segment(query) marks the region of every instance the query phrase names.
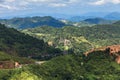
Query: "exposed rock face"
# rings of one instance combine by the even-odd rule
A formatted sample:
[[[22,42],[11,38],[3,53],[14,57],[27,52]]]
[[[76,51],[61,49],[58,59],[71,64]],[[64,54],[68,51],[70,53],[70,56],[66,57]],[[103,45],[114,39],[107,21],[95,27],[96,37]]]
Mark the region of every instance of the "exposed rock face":
[[[0,69],[10,69],[14,68],[14,62],[10,61],[0,61]]]
[[[120,45],[112,45],[114,46],[109,46],[106,48],[110,50],[109,51],[110,55],[117,55],[119,54],[116,54],[120,52]]]
[[[117,56],[116,60],[115,60],[119,65],[120,63],[120,56]]]
[[[18,62],[10,61],[0,61],[0,69],[9,69],[18,68],[20,65]]]
[[[111,46],[103,47],[95,49],[93,49],[85,53],[84,52],[85,56],[87,56],[91,53],[97,51],[107,51],[108,52],[110,56],[115,56],[116,57],[115,61],[119,64],[120,64],[120,53],[119,55],[120,51],[120,45],[113,45]]]

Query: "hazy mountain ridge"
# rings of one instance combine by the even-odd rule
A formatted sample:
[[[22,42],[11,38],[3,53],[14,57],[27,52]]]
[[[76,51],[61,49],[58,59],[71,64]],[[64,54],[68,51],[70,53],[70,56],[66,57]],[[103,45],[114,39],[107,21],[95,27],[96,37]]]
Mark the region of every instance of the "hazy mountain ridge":
[[[67,20],[69,20],[74,22],[78,22],[83,21],[87,19],[90,19],[99,18],[107,20],[105,22],[108,20],[108,21],[113,20],[118,21],[116,20],[120,20],[120,13],[118,12],[105,13],[99,12],[94,12],[90,13],[87,13],[83,15],[75,16],[72,17]]]
[[[115,22],[116,21],[108,20],[107,20],[103,18],[90,18],[83,21],[93,24],[111,24]]]
[[[120,20],[120,13],[118,12],[115,12],[111,13],[105,16],[104,18],[108,20]]]
[[[66,25],[62,22],[52,17],[48,16],[43,17],[39,17],[35,16],[37,17],[32,17],[20,18],[6,19],[2,19],[1,18],[0,23],[4,24],[9,27],[13,27],[19,29],[32,28],[39,26],[49,26],[58,27],[62,27]]]

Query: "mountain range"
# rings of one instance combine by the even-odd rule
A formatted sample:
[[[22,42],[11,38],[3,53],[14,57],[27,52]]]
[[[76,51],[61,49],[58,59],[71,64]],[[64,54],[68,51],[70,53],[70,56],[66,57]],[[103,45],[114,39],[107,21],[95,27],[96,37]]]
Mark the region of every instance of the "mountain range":
[[[104,18],[108,20],[120,20],[120,13],[118,12],[115,12],[111,13],[105,16]]]
[[[116,21],[113,23],[108,20],[101,18],[91,18],[84,20],[84,24],[88,23],[90,23],[86,25],[92,24],[96,24],[94,25],[81,27],[77,26],[73,26],[71,25],[75,23],[74,22],[60,21],[55,19],[51,19],[51,17],[31,17],[33,18],[27,17],[29,18],[17,18],[11,19],[1,20],[0,29],[0,80],[119,80],[120,78],[119,74],[120,72],[120,54],[119,56],[120,52],[119,46],[113,46],[115,45],[119,45],[120,43],[120,21]],[[8,64],[12,63],[16,61],[19,62],[22,66],[21,68],[9,69],[11,66],[6,67],[5,65],[10,65]],[[65,22],[69,24],[69,22],[71,26],[66,26]],[[41,65],[41,60],[45,60]],[[86,57],[85,52],[89,53]],[[105,46],[105,50],[100,50],[104,48]],[[114,55],[110,53],[115,52]],[[37,23],[38,20],[39,24],[34,24]],[[15,29],[13,28],[17,28],[17,30]]]
[[[109,20],[102,18],[89,18],[82,21],[92,24],[111,24],[115,22],[116,21],[110,20]]]
[[[49,26],[58,27],[62,27],[66,25],[62,22],[52,17],[48,16],[43,17],[39,17],[35,16],[37,17],[32,17],[18,18],[6,19],[2,19],[1,18],[0,23],[4,24],[8,27],[13,27],[19,29],[32,28],[39,26]]]
[[[87,13],[83,15],[79,16],[74,16],[68,19],[69,20],[73,22],[78,22],[82,21],[86,19],[93,18],[97,18],[95,17],[100,18],[102,18],[108,20],[120,20],[120,13],[118,12],[107,13],[97,12],[98,13],[93,12],[91,13]]]

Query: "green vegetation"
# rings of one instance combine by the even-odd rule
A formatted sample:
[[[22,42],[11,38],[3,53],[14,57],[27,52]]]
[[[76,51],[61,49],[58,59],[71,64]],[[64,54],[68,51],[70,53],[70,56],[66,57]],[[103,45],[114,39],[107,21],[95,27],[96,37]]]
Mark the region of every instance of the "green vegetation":
[[[36,61],[28,58],[15,56],[10,55],[4,52],[0,52],[0,61],[12,61],[19,62],[21,64],[25,64],[34,63]]]
[[[83,21],[90,23],[91,24],[111,24],[115,22],[114,20],[107,20],[103,18],[90,18]]]
[[[76,54],[80,53],[80,54],[87,51],[88,50],[92,49],[93,48],[97,48],[103,46],[113,45],[116,44],[120,44],[120,33],[119,29],[120,31],[120,26],[118,25],[110,24],[112,25],[97,25],[90,27],[78,27],[68,26],[61,28],[56,28],[44,26],[43,27],[39,27],[31,29],[26,29],[21,31],[23,32],[39,39],[43,39],[44,41],[49,43],[50,41],[52,44],[52,46],[56,47],[62,50],[65,50],[66,46],[68,47],[68,52],[69,50],[72,54],[74,52]],[[66,44],[64,43],[66,40]]]
[[[61,51],[58,49],[56,49],[53,47],[48,46],[47,43],[46,44],[43,40],[39,40],[28,35],[23,34],[25,33],[20,33],[20,32],[16,30],[11,28],[7,28],[3,25],[0,24],[0,51],[3,51],[9,54],[14,56],[27,57],[42,59],[49,59],[54,56],[55,53],[56,55],[56,56],[61,54]]]
[[[17,74],[13,76],[12,77],[10,80],[43,80],[39,78],[35,75],[29,72],[30,71],[26,71],[24,72],[19,73],[21,74]]]
[[[30,65],[25,67],[21,69],[12,70],[8,73],[10,73],[11,71],[12,75],[8,74],[9,76],[7,80],[19,80],[20,77],[22,77],[21,80],[30,79],[28,78],[35,80],[119,80],[120,78],[119,74],[120,70],[120,65],[116,63],[115,62],[113,57],[109,56],[109,54],[103,51],[98,51],[90,53],[88,57],[75,55],[67,55],[61,56],[54,58],[49,61],[48,61],[41,65]],[[26,76],[30,76],[31,77],[26,77]]]
[[[113,24],[120,25],[120,20],[116,22]]]
[[[0,23],[4,24],[9,27],[13,27],[19,29],[33,28],[39,26],[44,26],[44,25],[56,27],[62,27],[66,25],[64,23],[49,16],[41,17],[35,16],[37,17],[30,17],[20,18],[6,19],[2,19],[1,18]]]
[[[106,51],[96,51],[92,52],[86,57],[83,53],[91,49],[96,48],[103,46],[113,45],[116,44],[120,44],[120,28],[119,24],[112,24],[110,25],[97,25],[90,27],[80,27],[66,26],[61,28],[47,27],[49,26],[37,27],[37,28],[21,30],[22,33],[16,30],[11,28],[7,28],[3,25],[0,25],[0,61],[16,61],[21,63],[25,63],[33,61],[33,62],[35,61],[27,58],[20,58],[23,57],[29,57],[34,59],[43,60],[52,59],[41,64],[29,64],[21,68],[11,69],[1,69],[0,72],[0,80],[119,80],[120,78],[120,65],[115,62],[115,60],[114,56],[110,56],[108,52]]]

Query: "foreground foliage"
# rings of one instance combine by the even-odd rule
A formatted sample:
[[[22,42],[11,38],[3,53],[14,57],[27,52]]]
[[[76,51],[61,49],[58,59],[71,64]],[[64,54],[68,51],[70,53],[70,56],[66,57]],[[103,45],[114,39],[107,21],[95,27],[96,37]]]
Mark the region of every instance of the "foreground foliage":
[[[33,80],[65,80],[119,80],[120,78],[120,65],[115,62],[113,58],[114,57],[109,56],[106,52],[102,51],[98,51],[90,53],[88,57],[75,55],[66,55],[58,57],[55,58],[41,65],[35,65],[37,64],[27,66],[21,69],[12,70],[7,72],[8,71],[4,71],[8,74],[2,73],[5,74],[0,76],[8,76],[8,79],[6,80],[20,80],[18,79],[16,78],[22,77],[22,78],[20,79],[23,80],[27,79],[26,80],[30,78]],[[31,77],[27,78],[26,78],[26,75]],[[3,77],[0,78],[3,79]],[[22,76],[25,76],[23,77]]]

